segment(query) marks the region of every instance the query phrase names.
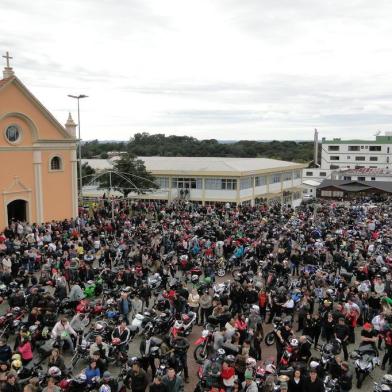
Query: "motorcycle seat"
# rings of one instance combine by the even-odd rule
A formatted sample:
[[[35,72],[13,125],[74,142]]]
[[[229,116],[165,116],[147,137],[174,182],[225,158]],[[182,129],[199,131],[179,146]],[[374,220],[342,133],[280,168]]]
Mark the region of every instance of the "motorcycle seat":
[[[372,345],[367,344],[367,345],[360,346],[356,351],[361,355],[368,354],[372,354],[376,355],[376,351]]]

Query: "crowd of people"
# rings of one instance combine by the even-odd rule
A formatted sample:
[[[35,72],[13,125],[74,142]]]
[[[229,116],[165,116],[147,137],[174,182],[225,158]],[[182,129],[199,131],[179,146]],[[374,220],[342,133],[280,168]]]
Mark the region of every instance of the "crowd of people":
[[[36,224],[13,221],[0,235],[0,291],[3,312],[0,321],[0,390],[7,392],[57,392],[70,389],[71,369],[65,356],[78,350],[83,336],[87,333],[86,316],[80,309],[87,299],[101,299],[102,308],[109,308],[118,315],[109,334],[95,330],[94,340],[89,347],[87,363],[78,380],[87,388],[104,392],[117,392],[121,386],[134,392],[178,392],[188,390],[223,392],[247,391],[322,392],[327,388],[326,379],[337,380],[334,391],[348,392],[353,387],[354,369],[348,355],[360,347],[370,346],[380,360],[380,369],[389,371],[392,364],[392,276],[390,271],[392,258],[392,209],[389,202],[364,200],[305,203],[296,209],[279,205],[235,206],[218,203],[206,206],[182,200],[169,205],[162,202],[131,202],[123,200],[109,201],[105,199],[81,208],[78,219]],[[131,326],[135,316],[152,310],[158,314],[172,315],[172,322],[161,336],[158,358],[149,353],[151,332],[142,331],[141,346],[148,358],[130,348],[130,340],[137,339]],[[204,326],[199,354],[194,354],[200,365],[196,382],[189,383],[188,364],[194,345],[188,341],[184,315],[189,318],[192,313],[196,316],[192,324]],[[40,364],[44,367],[45,379],[29,372],[46,338],[59,343]],[[162,374],[157,363],[165,353],[174,350],[179,364],[169,362]],[[272,359],[264,356],[266,345],[275,345],[277,355]],[[114,345],[120,362],[113,365],[109,360]],[[333,348],[326,364],[320,362],[328,346]],[[92,325],[100,325],[98,314]]]

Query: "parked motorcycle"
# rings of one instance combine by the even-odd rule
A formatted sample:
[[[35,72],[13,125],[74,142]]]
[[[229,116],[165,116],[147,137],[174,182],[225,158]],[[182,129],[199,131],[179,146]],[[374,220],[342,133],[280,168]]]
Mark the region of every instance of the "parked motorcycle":
[[[355,350],[351,354],[351,358],[355,360],[354,365],[355,363],[355,369],[357,380],[357,388],[360,389],[363,383],[366,378],[374,369],[376,365],[379,365],[379,359],[376,352],[375,348],[371,345],[364,345]]]

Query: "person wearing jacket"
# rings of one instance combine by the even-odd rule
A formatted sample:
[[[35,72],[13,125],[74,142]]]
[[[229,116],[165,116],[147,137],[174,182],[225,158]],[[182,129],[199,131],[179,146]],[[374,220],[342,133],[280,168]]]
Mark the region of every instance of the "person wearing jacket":
[[[6,344],[6,340],[3,338],[1,338],[0,341],[0,362],[5,362],[5,363],[11,360],[12,355],[12,351],[10,346]]]
[[[17,350],[21,356],[23,365],[26,365],[32,360],[33,356],[32,347],[30,341],[26,338],[22,338],[22,340],[19,346],[18,346]]]
[[[184,386],[182,378],[176,374],[175,370],[172,368],[167,369],[167,374],[163,377],[162,382],[166,385],[167,389],[168,392],[183,392],[184,390]]]
[[[347,362],[342,362],[341,365],[341,374],[339,378],[338,377],[340,389],[341,392],[348,392],[350,391],[352,387],[352,383],[353,375],[351,371],[349,370],[349,366]]]
[[[131,390],[134,392],[145,392],[146,389],[148,385],[148,380],[146,372],[141,368],[139,363],[135,361],[132,365],[132,368],[130,372],[127,377],[128,381],[127,380],[127,384],[130,384]]]
[[[62,319],[56,323],[53,329],[51,334],[53,339],[57,339],[60,338],[66,342],[69,346],[70,351],[74,351],[74,347],[73,342],[70,335],[77,337],[77,333],[75,331],[71,326],[66,317],[62,317]]]
[[[245,374],[245,381],[242,382],[242,389],[247,392],[258,392],[258,388],[256,383],[253,379],[252,373],[250,371],[246,371]]]
[[[85,373],[87,385],[90,386],[93,384],[98,382],[101,374],[99,369],[97,366],[97,362],[93,360],[92,360],[89,365],[85,370],[84,373]]]

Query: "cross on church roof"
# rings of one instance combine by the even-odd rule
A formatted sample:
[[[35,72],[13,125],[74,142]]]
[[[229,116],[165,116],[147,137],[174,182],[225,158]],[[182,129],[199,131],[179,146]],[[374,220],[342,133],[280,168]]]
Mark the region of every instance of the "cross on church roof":
[[[10,56],[8,51],[7,50],[6,55],[1,56],[6,59],[6,67],[9,68],[10,68],[9,60],[14,58]]]

